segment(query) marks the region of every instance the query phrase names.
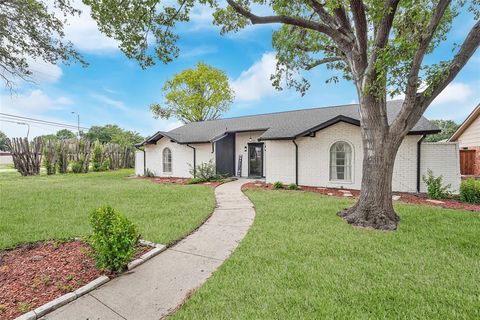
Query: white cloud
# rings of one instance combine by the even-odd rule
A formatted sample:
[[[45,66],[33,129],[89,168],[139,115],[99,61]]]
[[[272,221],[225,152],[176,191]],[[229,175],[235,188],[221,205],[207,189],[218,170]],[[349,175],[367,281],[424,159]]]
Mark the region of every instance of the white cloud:
[[[266,96],[274,95],[276,91],[273,87],[270,79],[270,75],[274,73],[277,61],[274,53],[270,52],[271,53],[264,53],[260,61],[255,62],[251,67],[241,73],[239,77],[231,81],[232,88],[235,92],[236,101],[256,101]]]
[[[448,103],[455,103],[468,101],[471,97],[473,93],[473,89],[470,85],[463,83],[459,82],[455,82],[448,85],[437,97],[432,103],[432,106]]]
[[[51,97],[39,89],[35,89],[26,94],[10,95],[5,95],[1,96],[2,105],[1,110],[6,113],[11,112],[16,114],[23,113],[29,114],[32,113],[39,113],[51,110],[57,110],[64,109],[66,105],[70,105],[74,102],[70,98],[63,96],[56,98]]]
[[[29,66],[29,69],[32,73],[31,78],[35,83],[40,84],[49,83],[53,83],[59,80],[63,73],[62,69],[58,66],[38,59],[27,58],[27,62]]]
[[[69,17],[67,24],[65,27],[65,37],[73,43],[78,49],[92,53],[108,53],[119,49],[117,41],[104,35],[100,32],[96,23],[90,16],[91,11],[89,6],[84,5],[81,1],[77,0],[72,3],[74,7],[82,11],[82,12],[79,16]]]
[[[123,101],[119,100],[116,100],[104,95],[100,94],[91,94],[91,96],[100,102],[104,105],[112,106],[113,107],[122,110],[127,110],[127,109]]]
[[[190,49],[188,48],[183,48],[181,49],[179,58],[190,58],[202,56],[217,52],[218,48],[215,46],[201,46]]]

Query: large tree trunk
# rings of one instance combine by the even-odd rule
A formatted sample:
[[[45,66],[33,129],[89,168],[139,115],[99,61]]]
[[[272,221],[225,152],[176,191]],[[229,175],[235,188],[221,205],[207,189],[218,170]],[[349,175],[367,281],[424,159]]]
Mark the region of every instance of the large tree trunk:
[[[342,217],[349,223],[356,226],[368,227],[385,230],[396,230],[400,218],[393,209],[392,198],[392,179],[395,159],[398,149],[403,137],[393,137],[388,133],[389,128],[382,111],[382,105],[386,102],[374,102],[371,100],[362,102],[361,111],[362,127],[361,127],[363,146],[363,157],[362,180],[360,197],[357,203],[352,207],[339,212],[338,215]]]

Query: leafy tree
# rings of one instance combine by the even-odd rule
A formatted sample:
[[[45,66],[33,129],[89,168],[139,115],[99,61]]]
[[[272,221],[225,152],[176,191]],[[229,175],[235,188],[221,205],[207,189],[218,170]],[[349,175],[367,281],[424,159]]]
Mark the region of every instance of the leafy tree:
[[[8,143],[7,142],[8,138],[6,134],[4,132],[0,131],[0,150],[3,151],[9,151]]]
[[[222,71],[203,63],[198,63],[196,69],[187,69],[175,75],[172,79],[167,81],[163,88],[165,95],[165,107],[161,107],[158,103],[153,104],[150,106],[155,118],[163,118],[167,119],[173,116],[185,123],[216,119],[229,109],[234,97],[233,91],[230,87],[227,75]]]
[[[86,139],[94,141],[98,140],[102,143],[110,142],[125,145],[132,145],[143,141],[143,137],[137,132],[125,130],[114,124],[108,124],[104,126],[92,126],[85,135]]]
[[[17,79],[31,80],[31,71],[29,66],[33,58],[52,64],[60,62],[69,63],[73,61],[80,61],[85,67],[87,64],[73,47],[72,43],[63,40],[64,36],[63,27],[67,16],[79,14],[81,12],[72,6],[70,0],[53,0],[50,8],[59,11],[62,15],[55,15],[53,11],[48,8],[47,1],[35,0],[1,0],[0,5],[0,32],[1,36],[0,45],[0,76],[8,88],[12,89]]]
[[[436,142],[450,138],[458,128],[459,126],[458,124],[451,120],[444,120],[438,119],[440,120],[432,120],[430,121],[436,125],[436,126],[440,128],[441,132],[437,134],[427,136],[425,140],[427,142]]]
[[[400,144],[431,103],[457,75],[478,48],[480,41],[480,25],[478,7],[478,0],[452,2],[448,0],[386,0],[382,1],[366,0],[268,0],[226,0],[226,6],[219,0],[187,0],[160,4],[160,0],[115,2],[107,0],[85,0],[92,8],[92,15],[99,25],[101,30],[119,40],[121,49],[128,57],[137,59],[142,67],[154,64],[153,52],[162,62],[168,62],[178,56],[177,36],[174,32],[175,24],[189,20],[192,7],[199,3],[214,7],[214,23],[222,27],[222,32],[234,32],[253,24],[272,24],[279,27],[273,34],[273,44],[278,62],[276,71],[272,78],[274,87],[280,88],[284,84],[288,87],[293,87],[303,93],[309,88],[309,82],[301,76],[303,72],[324,64],[329,68],[337,71],[339,75],[329,80],[336,82],[340,76],[354,83],[358,96],[363,148],[362,184],[360,198],[354,206],[339,213],[349,223],[360,226],[389,230],[396,229],[399,219],[392,206],[392,180],[394,161]],[[461,44],[451,49],[456,52],[450,60],[433,62],[433,55],[426,63],[425,56],[431,54],[446,37],[454,19],[465,5],[475,16],[474,24]],[[401,110],[393,119],[387,119],[386,97],[404,93],[405,97]],[[262,16],[264,6],[271,14]],[[154,50],[148,50],[151,43],[155,45]]]
[[[67,139],[71,139],[76,138],[76,135],[71,131],[67,129],[63,129],[58,131],[57,131],[56,135],[57,139],[62,140]]]

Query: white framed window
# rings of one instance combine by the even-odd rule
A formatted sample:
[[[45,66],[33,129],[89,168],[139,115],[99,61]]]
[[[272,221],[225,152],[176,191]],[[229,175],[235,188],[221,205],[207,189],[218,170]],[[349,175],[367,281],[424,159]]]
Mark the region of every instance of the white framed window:
[[[163,159],[163,172],[166,173],[171,173],[172,171],[172,154],[171,150],[167,147],[165,148],[164,148],[162,153]]]
[[[350,144],[344,141],[338,141],[331,146],[330,151],[330,181],[352,181],[352,161],[353,155],[352,148]]]

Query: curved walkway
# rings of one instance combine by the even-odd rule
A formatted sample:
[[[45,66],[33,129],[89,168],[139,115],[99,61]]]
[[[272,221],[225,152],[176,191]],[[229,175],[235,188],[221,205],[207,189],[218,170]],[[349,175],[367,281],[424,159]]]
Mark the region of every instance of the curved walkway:
[[[183,302],[191,292],[203,284],[210,276],[229,256],[243,238],[253,222],[255,211],[251,202],[241,191],[241,186],[248,180],[240,179],[219,186],[215,190],[217,205],[213,214],[198,230],[175,245],[143,264],[84,296],[45,316],[44,319],[83,319],[159,319],[167,315]]]

